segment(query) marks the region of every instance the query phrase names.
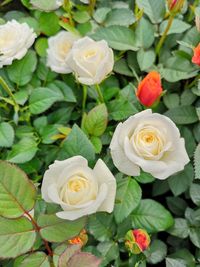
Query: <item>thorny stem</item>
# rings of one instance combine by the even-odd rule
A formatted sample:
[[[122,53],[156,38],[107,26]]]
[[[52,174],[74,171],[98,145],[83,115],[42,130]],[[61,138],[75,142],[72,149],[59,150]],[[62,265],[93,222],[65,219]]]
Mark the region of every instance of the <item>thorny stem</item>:
[[[26,211],[25,212],[25,213],[30,220],[34,226],[36,231],[39,233],[40,233],[40,229],[41,229],[38,225],[37,223],[31,215]],[[52,257],[53,256],[53,252],[50,247],[47,241],[42,238],[43,241],[46,249],[49,255],[50,256]]]
[[[95,88],[96,86],[96,90],[98,94],[99,99],[101,103],[104,103],[104,100],[103,95],[101,91],[101,89],[98,83],[97,85],[96,83]]]
[[[156,47],[156,55],[159,55],[160,51],[160,49],[161,49],[165,39],[166,39],[167,34],[172,24],[174,17],[172,14],[169,18],[166,29],[165,30]]]

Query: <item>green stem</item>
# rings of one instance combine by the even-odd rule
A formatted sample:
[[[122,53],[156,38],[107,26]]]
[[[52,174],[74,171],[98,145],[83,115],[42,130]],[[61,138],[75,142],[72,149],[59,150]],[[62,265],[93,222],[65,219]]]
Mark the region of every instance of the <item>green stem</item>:
[[[84,113],[86,104],[87,96],[87,86],[85,85],[83,85],[83,93],[82,106],[82,110]]]
[[[96,88],[97,94],[98,92],[99,101],[102,103],[104,103],[104,99],[103,95],[101,91],[101,89],[99,85],[100,84],[96,84],[95,86]]]
[[[74,27],[74,23],[72,15],[72,6],[70,0],[64,0],[63,6],[64,10],[68,13],[69,20],[69,24],[73,27]]]
[[[89,12],[91,16],[93,15],[95,6],[96,4],[96,0],[90,0],[89,3]]]
[[[156,55],[159,55],[160,51],[160,49],[161,49],[165,39],[166,39],[167,34],[172,24],[174,17],[172,14],[169,18],[166,29],[165,30],[156,47]]]
[[[16,112],[19,110],[19,106],[15,100],[14,95],[13,95],[11,90],[3,78],[0,76],[0,84],[5,91],[11,98],[14,104],[14,108]]]

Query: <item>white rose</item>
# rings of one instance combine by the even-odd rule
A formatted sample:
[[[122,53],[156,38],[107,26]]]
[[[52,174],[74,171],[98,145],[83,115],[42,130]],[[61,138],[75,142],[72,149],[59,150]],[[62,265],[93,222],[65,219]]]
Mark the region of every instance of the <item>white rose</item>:
[[[47,66],[49,66],[54,72],[61,73],[69,73],[71,72],[71,68],[69,67],[68,60],[71,49],[74,42],[80,38],[78,36],[66,31],[62,31],[60,32],[54,36],[49,38],[48,41],[47,58]]]
[[[50,11],[58,9],[63,4],[63,0],[47,0],[49,1],[45,0],[31,0],[30,2],[33,6],[35,8],[45,11]]]
[[[30,48],[34,42],[37,35],[34,33],[33,29],[28,26],[28,24],[24,23],[20,23],[15,20],[11,20],[6,23],[7,24],[0,25],[0,67],[1,69],[4,65],[8,65],[12,64],[13,60],[18,59],[18,60],[24,57],[27,52],[28,48]]]
[[[100,211],[112,212],[114,205],[116,190],[116,180],[105,164],[101,159],[98,160],[93,170],[89,167],[86,159],[81,156],[74,156],[74,157],[61,161],[55,161],[44,174],[41,191],[42,193],[42,198],[47,202],[51,202],[59,204],[64,211],[56,213],[57,216],[63,219],[74,220],[83,216],[91,214]]]
[[[107,41],[103,40],[97,42],[88,37],[85,37],[75,42],[72,48],[68,62],[71,68],[75,74],[79,82],[83,84],[90,85],[98,84],[112,71],[114,63],[114,58],[112,49],[108,47]]]
[[[85,4],[89,4],[89,0],[81,0],[79,1]]]
[[[128,118],[125,122],[118,125],[115,131],[110,145],[111,153],[114,164],[121,172],[132,176],[136,176],[140,175],[140,168],[151,174],[156,178],[161,179],[165,179],[175,173],[184,169],[184,165],[188,163],[189,159],[185,147],[185,143],[183,138],[180,138],[180,132],[174,123],[166,116],[156,113],[152,114],[152,110],[148,109]]]

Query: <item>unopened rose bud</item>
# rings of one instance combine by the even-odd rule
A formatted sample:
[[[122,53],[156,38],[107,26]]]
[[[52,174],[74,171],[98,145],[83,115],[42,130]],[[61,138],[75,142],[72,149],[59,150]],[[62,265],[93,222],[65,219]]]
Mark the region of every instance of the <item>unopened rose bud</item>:
[[[198,46],[193,49],[193,53],[192,62],[197,65],[200,66],[200,43],[197,45]]]
[[[200,32],[200,7],[197,7],[195,10],[195,20],[197,31]]]
[[[160,75],[158,72],[154,71],[152,71],[141,81],[138,87],[136,94],[141,104],[142,104],[147,107],[151,107],[153,105],[157,102],[158,102],[162,94],[163,90],[161,84],[161,80]]]
[[[79,236],[76,237],[72,239],[68,240],[69,243],[73,245],[79,245],[83,246],[87,243],[88,239],[87,233],[86,232],[84,228],[79,235]]]
[[[129,230],[126,235],[125,238],[125,245],[128,250],[133,254],[139,254],[148,248],[150,243],[150,238],[148,234],[145,230],[141,229],[137,229],[133,230]]]
[[[182,7],[183,7],[184,3],[185,0],[169,0],[167,1],[168,5],[168,8],[170,12],[171,13],[175,14],[181,11]]]

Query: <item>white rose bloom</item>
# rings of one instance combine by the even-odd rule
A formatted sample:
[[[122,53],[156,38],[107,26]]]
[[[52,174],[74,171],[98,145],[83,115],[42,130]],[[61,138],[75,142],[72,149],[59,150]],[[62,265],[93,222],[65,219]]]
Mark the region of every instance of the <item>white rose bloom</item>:
[[[72,72],[71,69],[68,64],[68,60],[71,49],[74,42],[80,38],[76,35],[66,31],[62,31],[60,32],[54,36],[49,38],[48,41],[47,58],[47,66],[49,66],[50,67],[52,71],[59,73],[63,73],[63,74]]]
[[[30,2],[33,6],[35,8],[45,11],[52,11],[58,9],[61,5],[62,7],[63,1],[64,0],[47,0],[49,1],[45,0],[30,0]]]
[[[97,162],[93,170],[89,167],[86,159],[81,156],[74,156],[74,157],[61,161],[55,161],[44,174],[41,191],[42,193],[42,198],[47,202],[52,202],[60,205],[64,211],[56,213],[57,216],[63,219],[74,220],[83,216],[91,214],[100,211],[112,212],[113,210],[116,191],[116,180],[104,162],[100,158]]]
[[[20,23],[15,20],[11,20],[6,23],[7,24],[0,25],[0,68],[1,68],[5,65],[11,65],[13,61],[13,60],[18,59],[18,60],[24,57],[27,52],[27,50],[31,47],[34,42],[37,35],[34,33],[33,29],[29,27],[27,23]]]
[[[108,43],[104,40],[97,42],[88,37],[84,37],[75,42],[72,48],[68,62],[71,68],[75,74],[79,82],[83,84],[90,85],[98,84],[112,71],[114,63],[114,58],[112,49],[108,47]]]
[[[189,160],[185,147],[184,139],[180,137],[180,132],[172,120],[165,116],[160,114],[154,113],[149,109],[128,118],[124,123],[118,124],[110,144],[111,153],[114,164],[121,172],[131,176],[136,176],[140,175],[140,168],[151,174],[156,178],[161,179],[165,179],[175,173],[184,169],[185,164],[188,164]]]
[[[81,0],[79,1],[85,4],[89,4],[89,0]]]

